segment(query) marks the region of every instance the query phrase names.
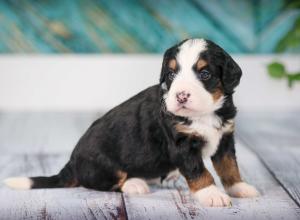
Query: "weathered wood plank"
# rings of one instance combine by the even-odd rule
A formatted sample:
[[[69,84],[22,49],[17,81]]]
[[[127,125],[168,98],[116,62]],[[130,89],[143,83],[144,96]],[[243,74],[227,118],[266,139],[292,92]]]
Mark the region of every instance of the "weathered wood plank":
[[[247,181],[257,187],[262,194],[260,198],[246,199],[233,199],[233,206],[229,208],[203,208],[195,201],[191,197],[185,186],[181,186],[179,190],[156,190],[152,193],[148,195],[138,196],[125,196],[125,201],[127,212],[129,219],[216,219],[289,219],[300,219],[300,209],[281,187],[255,155],[239,142],[237,149],[238,159],[243,177]],[[209,169],[213,171],[211,163],[207,163]],[[217,180],[215,172],[213,174]],[[220,185],[219,180],[216,184]]]
[[[99,192],[82,188],[54,189],[42,189],[19,191],[9,189],[1,184],[0,193],[1,200],[0,205],[0,219],[6,220],[13,219],[59,219],[63,220],[68,219],[89,219],[93,220],[98,219],[126,219],[126,213],[122,198],[120,193]],[[0,165],[2,168],[0,171],[0,180],[10,176],[15,176],[48,175],[57,173],[67,160],[68,155],[39,155],[0,155]]]
[[[61,220],[70,219],[89,219],[93,220],[98,219],[126,219],[125,209],[122,203],[121,196],[119,193],[113,193],[101,192],[79,188],[74,188],[70,189],[46,189],[26,191],[17,191],[4,189],[0,189],[0,196],[2,201],[0,205],[0,212],[1,214],[0,219],[6,220],[13,219],[11,220],[20,219],[57,219]]]
[[[251,139],[255,148],[263,148],[261,142],[253,142],[253,135],[266,135],[264,144],[268,143],[264,151],[257,151],[259,156],[269,154],[270,160],[280,163],[276,166],[263,160],[272,173],[271,175],[254,153],[240,143],[237,148],[238,158],[243,175],[247,181],[257,186],[259,190],[263,193],[262,197],[255,199],[233,199],[233,208],[214,208],[206,209],[199,206],[191,197],[182,178],[177,181],[163,182],[166,188],[152,187],[152,194],[140,196],[130,196],[124,195],[124,200],[120,193],[113,193],[99,192],[82,188],[64,189],[46,189],[26,191],[13,191],[0,184],[0,219],[126,219],[128,214],[128,219],[248,219],[300,219],[300,212],[298,207],[272,175],[275,169],[275,177],[280,176],[291,189],[297,189],[298,170],[299,164],[299,139],[298,129],[300,124],[298,119],[294,119],[282,115],[278,117],[281,122],[276,122],[276,127],[265,122],[263,117],[254,121],[252,117],[253,124],[243,121],[253,133],[249,136],[242,135],[243,140]],[[69,152],[73,149],[72,141],[76,142],[92,121],[96,118],[95,114],[87,114],[83,117],[78,114],[50,113],[26,114],[12,113],[10,114],[0,114],[0,147],[2,155],[0,155],[0,180],[10,176],[50,175],[58,172],[68,159],[69,154],[61,154],[57,152]],[[287,146],[291,148],[284,148],[284,154],[289,153],[288,157],[282,160],[279,146]],[[289,190],[289,193],[295,197],[300,194],[296,191]],[[276,151],[268,148],[272,145],[277,146]],[[289,130],[284,124],[290,124]],[[40,152],[56,152],[51,154]],[[208,163],[210,171],[212,165]],[[29,151],[31,154],[22,154]],[[289,167],[291,172],[286,172]],[[291,179],[292,174],[295,178]],[[178,190],[174,189],[174,185]]]
[[[299,133],[300,121],[299,117],[294,116],[298,114],[292,113],[294,114],[279,114],[275,116],[265,114],[245,115],[239,119],[238,130],[239,130],[238,134],[243,141],[253,150],[268,168],[274,176],[284,187],[287,191],[297,203],[300,207],[300,173],[299,169],[300,165],[300,137]]]

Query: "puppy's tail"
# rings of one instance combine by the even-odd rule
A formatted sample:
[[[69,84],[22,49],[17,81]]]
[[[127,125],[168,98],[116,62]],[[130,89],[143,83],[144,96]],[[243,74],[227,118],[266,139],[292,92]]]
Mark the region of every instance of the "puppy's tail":
[[[8,178],[4,180],[4,183],[11,188],[18,189],[27,189],[48,188],[58,188],[71,187],[75,187],[79,185],[77,180],[75,178],[72,170],[69,163],[67,163],[63,169],[59,172],[59,174],[47,177],[42,176],[36,177],[16,177]]]

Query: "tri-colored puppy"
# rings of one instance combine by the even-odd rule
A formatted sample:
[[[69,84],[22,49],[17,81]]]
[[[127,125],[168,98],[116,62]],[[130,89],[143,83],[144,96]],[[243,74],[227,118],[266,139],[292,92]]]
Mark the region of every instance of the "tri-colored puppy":
[[[242,72],[240,68],[224,50],[209,40],[199,39],[188,39],[165,51],[159,84],[146,89],[125,102],[116,107],[94,122],[79,141],[73,152],[69,161],[58,174],[50,177],[24,177],[10,178],[5,181],[8,186],[21,189],[38,188],[73,187],[82,186],[103,191],[119,190],[126,193],[141,194],[150,192],[146,179],[155,178],[164,178],[171,172],[177,169],[186,179],[191,192],[200,203],[205,206],[230,206],[230,197],[217,188],[211,175],[204,165],[203,158],[210,157],[227,193],[231,196],[238,197],[253,197],[258,195],[256,189],[244,182],[241,178],[236,160],[234,142],[234,118],[236,114],[236,108],[233,102],[234,89],[239,83]]]

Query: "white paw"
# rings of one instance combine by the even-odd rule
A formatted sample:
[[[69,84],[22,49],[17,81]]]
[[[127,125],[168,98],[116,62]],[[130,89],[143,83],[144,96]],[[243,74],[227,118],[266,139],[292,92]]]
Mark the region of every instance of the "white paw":
[[[150,192],[149,186],[147,184],[143,179],[137,178],[131,178],[127,180],[126,180],[121,189],[122,191],[123,192],[129,194],[145,194]]]
[[[165,181],[177,181],[179,179],[181,174],[180,173],[178,169],[177,169],[175,170],[174,170],[168,173],[167,178],[166,176]]]
[[[229,206],[231,205],[231,201],[230,197],[226,194],[224,193],[214,185],[211,185],[198,191],[194,194],[195,198],[199,201],[201,205],[208,207],[220,207]]]
[[[239,182],[228,188],[226,190],[229,195],[233,197],[246,198],[251,197],[255,197],[259,196],[259,192],[252,186],[244,182]]]

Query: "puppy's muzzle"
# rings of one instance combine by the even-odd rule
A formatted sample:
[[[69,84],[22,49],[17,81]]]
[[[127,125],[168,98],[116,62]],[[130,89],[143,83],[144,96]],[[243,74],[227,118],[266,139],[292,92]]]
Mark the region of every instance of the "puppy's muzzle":
[[[176,93],[176,97],[177,101],[179,104],[183,104],[187,103],[188,100],[191,95],[191,94],[185,91],[181,91],[181,92]]]

